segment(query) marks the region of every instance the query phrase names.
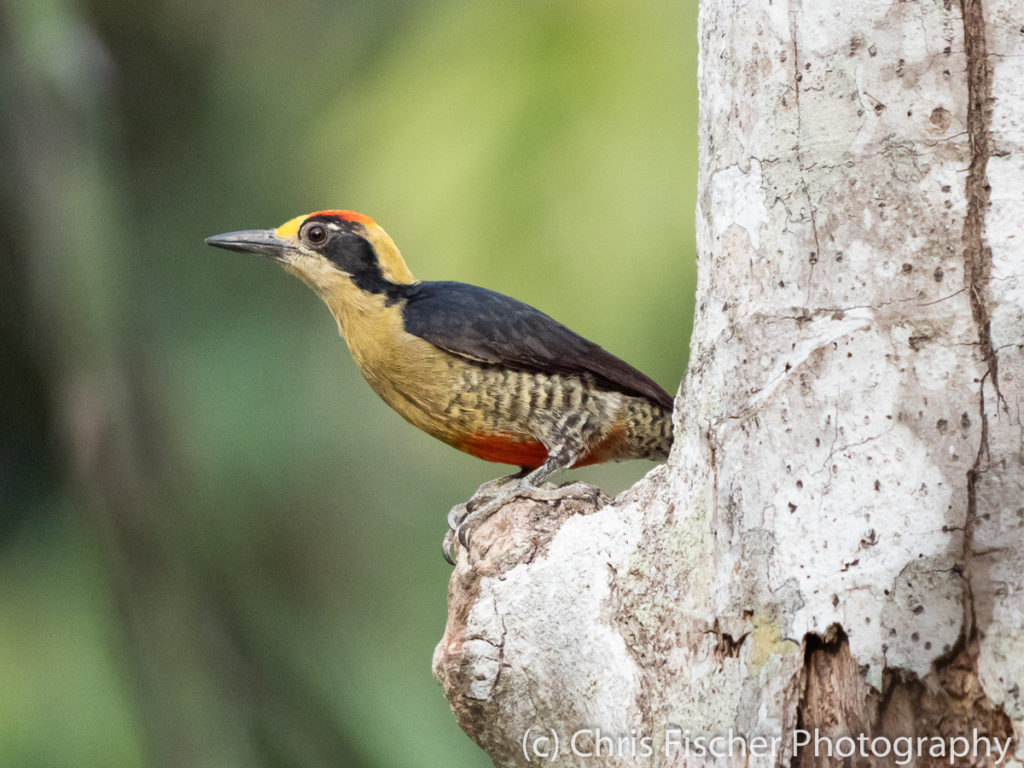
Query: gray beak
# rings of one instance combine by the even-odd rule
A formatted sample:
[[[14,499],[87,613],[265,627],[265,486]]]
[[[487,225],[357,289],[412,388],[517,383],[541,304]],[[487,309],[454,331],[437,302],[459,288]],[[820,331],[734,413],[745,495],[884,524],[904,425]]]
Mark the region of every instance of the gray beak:
[[[228,250],[261,254],[280,261],[286,261],[286,253],[293,248],[292,243],[279,237],[274,230],[246,230],[222,234],[206,238],[205,242],[210,245]]]

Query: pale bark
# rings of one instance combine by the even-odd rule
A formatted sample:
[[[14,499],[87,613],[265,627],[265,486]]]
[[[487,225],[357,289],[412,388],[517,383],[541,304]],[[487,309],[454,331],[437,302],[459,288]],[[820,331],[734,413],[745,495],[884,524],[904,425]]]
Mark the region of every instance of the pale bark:
[[[540,737],[560,739],[556,765],[700,765],[702,760],[663,750],[667,729],[780,737],[777,749],[747,758],[748,765],[828,765],[803,749],[794,761],[793,729],[800,727],[837,735],[1014,736],[1017,750],[1024,725],[1024,432],[1024,16],[1013,2],[815,2],[705,0],[701,12],[701,98],[697,308],[689,369],[676,403],[676,443],[668,463],[610,505],[586,516],[527,502],[507,508],[479,530],[470,558],[463,552],[451,581],[449,624],[435,655],[435,669],[462,727],[502,766],[546,761],[522,753]],[[576,756],[569,740],[582,728],[577,753],[591,749],[594,729],[618,738],[620,758]],[[647,759],[627,755],[643,736],[653,737],[656,753]]]

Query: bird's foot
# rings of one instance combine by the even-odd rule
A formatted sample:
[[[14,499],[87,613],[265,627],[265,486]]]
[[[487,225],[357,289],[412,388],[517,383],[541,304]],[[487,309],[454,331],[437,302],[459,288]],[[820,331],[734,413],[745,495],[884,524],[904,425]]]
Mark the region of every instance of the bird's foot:
[[[547,482],[542,486],[535,486],[524,478],[514,476],[483,484],[470,500],[463,504],[456,505],[449,511],[447,519],[449,528],[444,538],[442,548],[447,563],[454,565],[456,538],[461,546],[468,549],[471,533],[501,508],[517,499],[525,498],[547,502],[577,495],[593,496],[594,487],[584,482],[576,482],[559,487]],[[510,485],[505,484],[513,480],[517,481]]]
[[[484,495],[480,492],[485,490],[483,485],[467,502],[453,506],[447,516],[448,530],[445,535],[442,547],[444,558],[451,565],[455,565],[455,539],[464,547],[468,549],[469,537],[472,530],[506,504],[520,495],[515,493],[502,493],[494,494],[494,489],[500,487],[491,482]]]
[[[499,489],[510,483],[514,483],[517,490],[523,483],[523,473],[511,474],[513,475],[504,476],[482,483],[467,502],[453,506],[449,512],[447,518],[448,527],[452,530],[458,529],[463,522],[471,516],[475,515],[480,504],[489,500],[502,497]],[[535,487],[527,483],[528,488]],[[510,498],[515,498],[518,493]]]

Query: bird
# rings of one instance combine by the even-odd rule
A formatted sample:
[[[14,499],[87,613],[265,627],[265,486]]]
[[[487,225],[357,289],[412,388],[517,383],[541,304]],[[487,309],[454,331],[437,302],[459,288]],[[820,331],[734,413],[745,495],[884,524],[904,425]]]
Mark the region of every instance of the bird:
[[[470,531],[507,503],[519,497],[547,498],[543,484],[554,472],[603,462],[633,459],[666,460],[671,447],[673,399],[660,385],[627,363],[528,304],[489,289],[455,281],[419,281],[413,276],[394,241],[374,220],[353,210],[322,210],[293,218],[275,229],[234,231],[207,238],[206,243],[217,248],[266,255],[306,283],[327,305],[359,371],[379,397],[409,423],[450,446],[484,460],[520,467],[517,473],[483,484],[469,501],[451,508],[443,549],[445,559],[454,564],[456,538],[467,550]]]

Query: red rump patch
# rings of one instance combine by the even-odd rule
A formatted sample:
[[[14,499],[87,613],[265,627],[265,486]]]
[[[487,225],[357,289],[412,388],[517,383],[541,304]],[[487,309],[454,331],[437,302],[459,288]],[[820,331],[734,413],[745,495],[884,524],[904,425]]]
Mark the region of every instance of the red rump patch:
[[[357,222],[366,225],[375,225],[375,222],[369,216],[350,210],[342,210],[326,210],[320,211],[310,214],[310,216],[333,216],[348,221]]]
[[[547,450],[543,444],[538,441],[518,441],[508,435],[494,434],[478,434],[467,437],[458,445],[459,449],[483,460],[523,467],[537,468],[547,459]]]
[[[539,441],[520,441],[507,434],[475,434],[463,439],[457,446],[461,450],[483,460],[536,469],[548,458],[547,448]],[[580,467],[614,460],[622,455],[626,446],[627,430],[624,423],[617,423],[602,442],[592,447],[573,467]]]

